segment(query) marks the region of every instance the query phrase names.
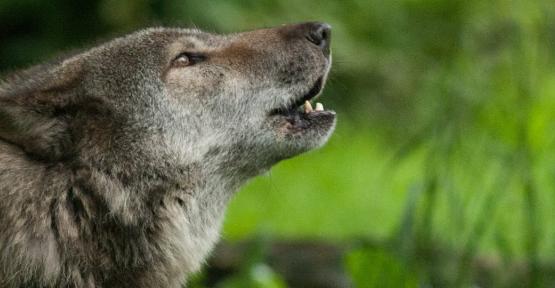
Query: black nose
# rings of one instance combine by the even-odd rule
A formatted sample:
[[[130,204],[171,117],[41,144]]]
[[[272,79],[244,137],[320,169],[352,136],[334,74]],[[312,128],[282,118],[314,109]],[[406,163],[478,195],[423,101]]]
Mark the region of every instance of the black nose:
[[[321,48],[325,56],[328,57],[330,53],[331,30],[331,26],[326,23],[315,22],[307,23],[308,28],[306,33],[306,39]]]

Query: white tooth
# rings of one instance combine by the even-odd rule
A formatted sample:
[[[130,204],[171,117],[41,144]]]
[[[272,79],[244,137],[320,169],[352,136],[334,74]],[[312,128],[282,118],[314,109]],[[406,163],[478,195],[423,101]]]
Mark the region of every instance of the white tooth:
[[[315,111],[324,111],[324,106],[320,103],[316,103]]]
[[[309,101],[305,101],[304,106],[304,112],[307,113],[312,112],[313,110],[311,103]]]

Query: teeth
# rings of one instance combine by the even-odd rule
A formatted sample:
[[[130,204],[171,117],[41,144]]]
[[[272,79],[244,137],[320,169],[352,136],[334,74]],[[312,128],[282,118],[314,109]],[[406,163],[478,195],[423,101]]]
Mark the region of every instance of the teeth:
[[[304,112],[307,113],[312,112],[313,110],[311,103],[309,101],[305,101],[304,106]]]
[[[304,113],[308,114],[314,111],[324,111],[324,107],[322,103],[317,102],[314,110],[311,103],[307,99],[304,104],[303,107],[304,109]]]
[[[315,111],[324,111],[324,106],[320,103],[316,103]]]

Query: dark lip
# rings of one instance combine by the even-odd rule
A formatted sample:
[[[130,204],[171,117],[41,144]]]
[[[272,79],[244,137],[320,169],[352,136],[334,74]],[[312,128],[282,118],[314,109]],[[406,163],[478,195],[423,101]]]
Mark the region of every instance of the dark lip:
[[[309,101],[314,98],[322,91],[323,85],[323,76],[317,80],[308,92],[288,106],[274,109],[270,112],[270,115],[274,115],[278,114],[285,115],[290,114],[295,111],[302,105],[307,101]]]

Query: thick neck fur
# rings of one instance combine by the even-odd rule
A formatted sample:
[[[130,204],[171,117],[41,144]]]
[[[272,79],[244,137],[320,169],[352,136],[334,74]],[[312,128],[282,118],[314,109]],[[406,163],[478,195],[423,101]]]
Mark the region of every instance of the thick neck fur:
[[[30,279],[49,287],[94,287],[92,283],[104,283],[103,287],[120,287],[125,284],[134,287],[178,287],[190,273],[198,270],[218,238],[227,202],[235,190],[249,178],[240,171],[228,166],[234,154],[228,154],[229,148],[222,149],[212,148],[196,157],[199,162],[184,159],[183,152],[178,153],[166,143],[168,148],[167,153],[157,154],[157,161],[153,161],[145,150],[125,154],[118,158],[111,158],[110,152],[85,154],[77,159],[56,164],[47,164],[30,160],[26,154],[15,146],[0,141],[0,160],[12,163],[21,169],[0,168],[0,185],[5,187],[9,180],[6,176],[21,177],[22,170],[37,182],[37,190],[44,191],[44,203],[34,203],[31,208],[39,215],[44,215],[43,222],[35,223],[37,236],[28,235],[25,230],[17,231],[17,225],[2,228],[6,233],[0,236],[0,243],[14,243],[9,237],[19,237],[25,251],[47,251],[29,255],[37,258],[34,263],[27,260],[9,267],[16,270],[4,272],[29,271]],[[6,201],[9,205],[20,207],[32,199],[32,195],[22,194]],[[6,247],[0,247],[1,256],[17,260],[22,259],[21,255],[11,257]],[[116,145],[114,154],[122,155]],[[1,283],[1,287],[11,287],[9,283]],[[3,211],[8,211],[7,207],[0,205]],[[49,270],[47,266],[60,268]],[[106,162],[106,157],[115,161]],[[12,278],[16,284],[19,279]]]

